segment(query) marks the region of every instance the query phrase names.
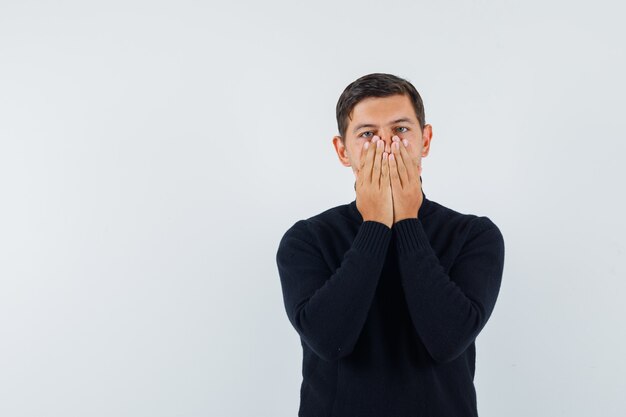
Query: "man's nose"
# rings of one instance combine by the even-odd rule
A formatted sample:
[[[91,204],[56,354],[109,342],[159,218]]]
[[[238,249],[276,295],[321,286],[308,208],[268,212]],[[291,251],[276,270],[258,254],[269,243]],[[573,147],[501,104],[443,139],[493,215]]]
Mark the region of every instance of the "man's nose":
[[[382,139],[384,144],[385,144],[384,149],[386,152],[390,153],[391,151],[391,145],[393,142],[392,137],[396,134],[388,132],[382,132],[379,137]]]

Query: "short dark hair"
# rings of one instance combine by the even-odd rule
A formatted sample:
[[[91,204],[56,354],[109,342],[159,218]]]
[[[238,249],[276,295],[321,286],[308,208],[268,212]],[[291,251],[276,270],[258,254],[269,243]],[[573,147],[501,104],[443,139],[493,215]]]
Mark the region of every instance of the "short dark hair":
[[[425,127],[425,115],[424,108],[421,96],[412,84],[408,81],[395,75],[383,73],[372,73],[361,77],[349,84],[344,90],[339,98],[336,107],[336,115],[339,133],[342,141],[345,145],[345,135],[349,121],[350,114],[357,103],[366,98],[371,97],[385,97],[397,94],[407,95],[411,101],[413,106],[421,129]]]

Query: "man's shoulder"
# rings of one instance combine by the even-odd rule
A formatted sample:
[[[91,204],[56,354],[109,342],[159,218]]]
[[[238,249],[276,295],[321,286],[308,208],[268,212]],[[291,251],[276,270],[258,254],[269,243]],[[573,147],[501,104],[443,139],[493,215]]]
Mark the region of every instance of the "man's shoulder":
[[[329,227],[327,226],[336,227],[341,227],[348,223],[357,223],[357,221],[352,210],[352,203],[345,203],[324,210],[305,219],[311,228]]]
[[[325,231],[340,230],[353,225],[358,226],[357,221],[351,207],[351,203],[344,203],[324,210],[316,214],[296,220],[285,232],[285,236],[292,236],[307,240],[313,240],[315,235],[319,234]]]
[[[441,228],[454,229],[460,232],[464,231],[472,234],[476,234],[492,229],[498,233],[500,232],[498,227],[488,216],[450,208],[438,202],[430,200],[430,203],[433,207],[431,211],[431,221]]]

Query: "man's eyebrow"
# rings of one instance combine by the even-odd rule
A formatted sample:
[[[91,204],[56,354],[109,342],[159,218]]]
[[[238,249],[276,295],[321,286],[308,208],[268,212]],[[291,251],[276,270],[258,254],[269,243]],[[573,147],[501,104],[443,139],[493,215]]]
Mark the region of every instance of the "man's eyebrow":
[[[392,125],[397,123],[406,122],[410,124],[414,124],[415,123],[411,119],[407,117],[403,117],[395,120],[389,123],[389,125]],[[354,127],[353,133],[355,133],[360,129],[366,127],[377,127],[376,125],[367,123],[363,123],[365,124],[360,124]]]

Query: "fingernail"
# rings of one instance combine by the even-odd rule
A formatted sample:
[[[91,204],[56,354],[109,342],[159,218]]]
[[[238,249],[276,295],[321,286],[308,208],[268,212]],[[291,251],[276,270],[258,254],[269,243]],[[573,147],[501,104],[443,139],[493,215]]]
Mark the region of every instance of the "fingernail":
[[[399,137],[394,135],[392,138],[393,141],[396,142],[400,140]]]
[[[364,147],[366,149],[368,149],[369,146],[369,142],[365,142]]]
[[[382,147],[383,143],[382,141],[377,141],[376,144],[377,142],[377,147],[380,148]]]
[[[408,140],[404,139],[402,142],[404,143],[405,147],[408,147]]]

